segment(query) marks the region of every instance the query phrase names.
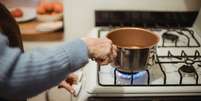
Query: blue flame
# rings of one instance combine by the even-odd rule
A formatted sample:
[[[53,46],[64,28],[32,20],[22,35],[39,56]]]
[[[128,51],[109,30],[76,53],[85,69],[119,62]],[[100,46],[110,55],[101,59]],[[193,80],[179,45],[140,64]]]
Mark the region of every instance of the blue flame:
[[[129,73],[125,73],[117,71],[116,73],[118,74],[116,75],[124,79],[131,79],[132,75],[133,77],[134,81],[135,80],[143,77],[146,73],[146,71],[142,71],[133,73],[134,74]]]

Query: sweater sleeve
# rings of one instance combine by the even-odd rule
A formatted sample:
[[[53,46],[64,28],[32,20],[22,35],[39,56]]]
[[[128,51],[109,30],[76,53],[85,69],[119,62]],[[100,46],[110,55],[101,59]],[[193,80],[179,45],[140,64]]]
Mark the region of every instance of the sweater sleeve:
[[[19,48],[12,48],[8,47],[7,42],[8,42],[7,38],[0,33],[0,97],[11,99],[25,99],[29,97],[34,96],[43,91],[56,85],[62,81],[63,80],[64,80],[67,74],[76,70],[84,66],[88,61],[88,50],[86,45],[82,40],[78,39],[69,42],[62,45],[58,47],[51,48],[35,49],[33,51],[29,52],[21,53]]]

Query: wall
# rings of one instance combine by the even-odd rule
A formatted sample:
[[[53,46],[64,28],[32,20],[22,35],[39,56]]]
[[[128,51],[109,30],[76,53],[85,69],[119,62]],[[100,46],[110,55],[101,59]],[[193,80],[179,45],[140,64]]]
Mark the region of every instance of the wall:
[[[113,10],[146,10],[151,11],[149,10],[160,11],[190,11],[197,10],[199,9],[201,4],[201,0],[95,0],[96,2],[96,8],[99,9],[108,10],[106,9]]]
[[[12,7],[15,6],[16,7],[21,6],[30,7],[34,7],[38,4],[40,0],[0,0],[0,1],[8,7]]]
[[[93,28],[94,24],[94,18],[93,9],[94,9],[93,5],[95,0],[64,0],[65,10],[64,9],[65,16],[64,14],[65,30],[65,34],[67,39],[69,39],[79,37],[84,35],[88,33]]]
[[[198,31],[199,32],[200,32],[200,33],[198,33],[201,37],[201,10],[200,8],[200,11],[195,23],[194,26]]]
[[[192,11],[197,10],[200,8],[201,4],[201,0],[64,0],[65,10],[64,20],[65,22],[65,34],[67,39],[70,39],[78,37],[85,35],[91,31],[94,27],[94,11],[95,9],[102,10],[108,10],[106,9],[113,10],[161,10],[176,11],[174,10],[180,11],[184,11],[188,10]]]
[[[0,3],[1,1],[4,5],[5,3],[7,7],[13,7],[14,4],[16,6],[14,7],[21,6],[30,7],[34,7],[40,3],[42,1],[64,1],[62,0],[0,0]]]

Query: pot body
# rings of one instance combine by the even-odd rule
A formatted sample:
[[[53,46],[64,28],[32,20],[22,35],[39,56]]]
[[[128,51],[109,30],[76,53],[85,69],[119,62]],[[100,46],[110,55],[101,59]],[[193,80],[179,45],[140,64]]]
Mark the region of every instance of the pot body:
[[[152,32],[143,29],[137,28],[121,28],[110,32],[107,36],[108,38],[112,40],[113,44],[117,45],[118,50],[117,51],[117,56],[114,60],[112,64],[112,65],[120,71],[125,72],[133,73],[134,72],[138,72],[144,70],[146,70],[148,66],[146,65],[152,65],[155,58],[156,49],[156,45],[159,40],[159,37]]]
[[[153,48],[137,49],[130,49],[118,48],[117,55],[117,56],[114,60],[112,64],[115,67],[120,71],[132,73],[130,72],[137,72],[142,71],[147,69],[148,65],[153,65],[155,60],[155,54],[156,52],[154,46]]]

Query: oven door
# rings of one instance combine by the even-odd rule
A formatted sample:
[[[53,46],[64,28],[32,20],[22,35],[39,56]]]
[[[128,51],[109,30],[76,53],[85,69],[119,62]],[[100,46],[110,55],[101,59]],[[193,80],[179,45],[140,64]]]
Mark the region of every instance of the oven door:
[[[201,96],[150,96],[152,97],[148,96],[148,97],[145,96],[141,97],[143,96],[137,97],[107,97],[101,96],[103,97],[90,97],[89,96],[88,101],[200,101],[201,97]]]

